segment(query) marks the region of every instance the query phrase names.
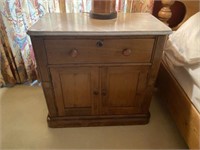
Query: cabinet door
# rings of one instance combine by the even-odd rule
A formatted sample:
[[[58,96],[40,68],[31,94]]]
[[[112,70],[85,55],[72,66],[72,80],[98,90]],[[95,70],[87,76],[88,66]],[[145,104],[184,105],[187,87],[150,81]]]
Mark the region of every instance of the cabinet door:
[[[101,100],[102,98],[101,110],[102,114],[107,115],[130,115],[136,113],[140,113],[140,110],[141,106],[144,96],[146,84],[148,69],[148,67],[139,66],[131,67],[126,67],[122,66],[124,67],[105,67],[101,69]]]
[[[99,97],[98,92],[99,94],[98,88],[99,90],[98,83],[98,76],[99,72],[98,68],[92,67],[65,67],[63,68],[51,68],[50,70],[51,72],[53,85],[55,93],[55,99],[58,110],[58,114],[61,116],[79,116],[84,115],[84,116],[97,114],[97,104]]]

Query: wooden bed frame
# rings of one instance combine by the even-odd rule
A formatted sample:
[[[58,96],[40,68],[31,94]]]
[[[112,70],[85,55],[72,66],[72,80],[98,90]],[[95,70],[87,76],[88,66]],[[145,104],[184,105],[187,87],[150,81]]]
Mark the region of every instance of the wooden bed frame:
[[[182,88],[170,71],[164,61],[162,61],[158,75],[157,82],[156,84],[158,88],[158,91],[162,97],[166,105],[180,132],[190,149],[200,149],[200,114],[191,102],[187,95]],[[190,0],[186,0],[184,1],[178,1],[179,4],[180,3],[184,4],[186,12],[185,13],[183,20],[176,26],[171,29],[175,30],[176,29],[183,23],[191,16],[194,14],[199,11],[200,1],[198,0],[194,1]],[[172,16],[171,20],[173,20],[173,11],[175,10],[172,10]],[[177,2],[177,0],[172,6],[171,9]],[[162,14],[163,15],[164,17],[166,16]],[[169,19],[168,17],[167,20]]]

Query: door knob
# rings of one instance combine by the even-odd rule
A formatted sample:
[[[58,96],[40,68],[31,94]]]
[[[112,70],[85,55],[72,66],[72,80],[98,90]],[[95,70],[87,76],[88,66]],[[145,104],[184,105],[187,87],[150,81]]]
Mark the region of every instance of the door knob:
[[[101,40],[97,41],[96,46],[98,47],[102,47],[103,46],[103,42],[104,41]]]
[[[98,95],[99,93],[99,91],[97,89],[93,91],[94,96],[95,95]]]
[[[71,57],[77,57],[79,54],[78,50],[75,48],[71,50],[69,54]]]
[[[132,51],[131,49],[127,48],[128,49],[123,49],[122,53],[124,56],[128,56],[131,55]]]

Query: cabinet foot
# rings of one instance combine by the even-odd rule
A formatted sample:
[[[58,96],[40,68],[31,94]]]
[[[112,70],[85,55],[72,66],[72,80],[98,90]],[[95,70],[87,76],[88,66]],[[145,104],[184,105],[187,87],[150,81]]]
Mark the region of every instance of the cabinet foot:
[[[75,117],[49,117],[47,118],[48,126],[52,128],[71,127],[79,127],[98,126],[103,126],[122,125],[140,125],[149,123],[150,115],[150,113],[146,113],[148,114],[141,114],[125,116],[99,116],[97,117],[93,116]]]

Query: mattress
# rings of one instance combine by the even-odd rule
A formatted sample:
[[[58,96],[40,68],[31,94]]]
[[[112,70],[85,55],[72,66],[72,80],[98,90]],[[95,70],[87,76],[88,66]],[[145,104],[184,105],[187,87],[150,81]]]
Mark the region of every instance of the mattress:
[[[200,112],[200,88],[197,82],[195,81],[199,78],[200,72],[200,64],[198,68],[194,71],[194,68],[191,68],[187,66],[187,68],[183,66],[178,66],[174,65],[172,61],[164,54],[163,56],[163,60],[168,67],[171,72],[174,76],[178,82],[189,98],[198,111]],[[191,71],[192,69],[193,71]]]

